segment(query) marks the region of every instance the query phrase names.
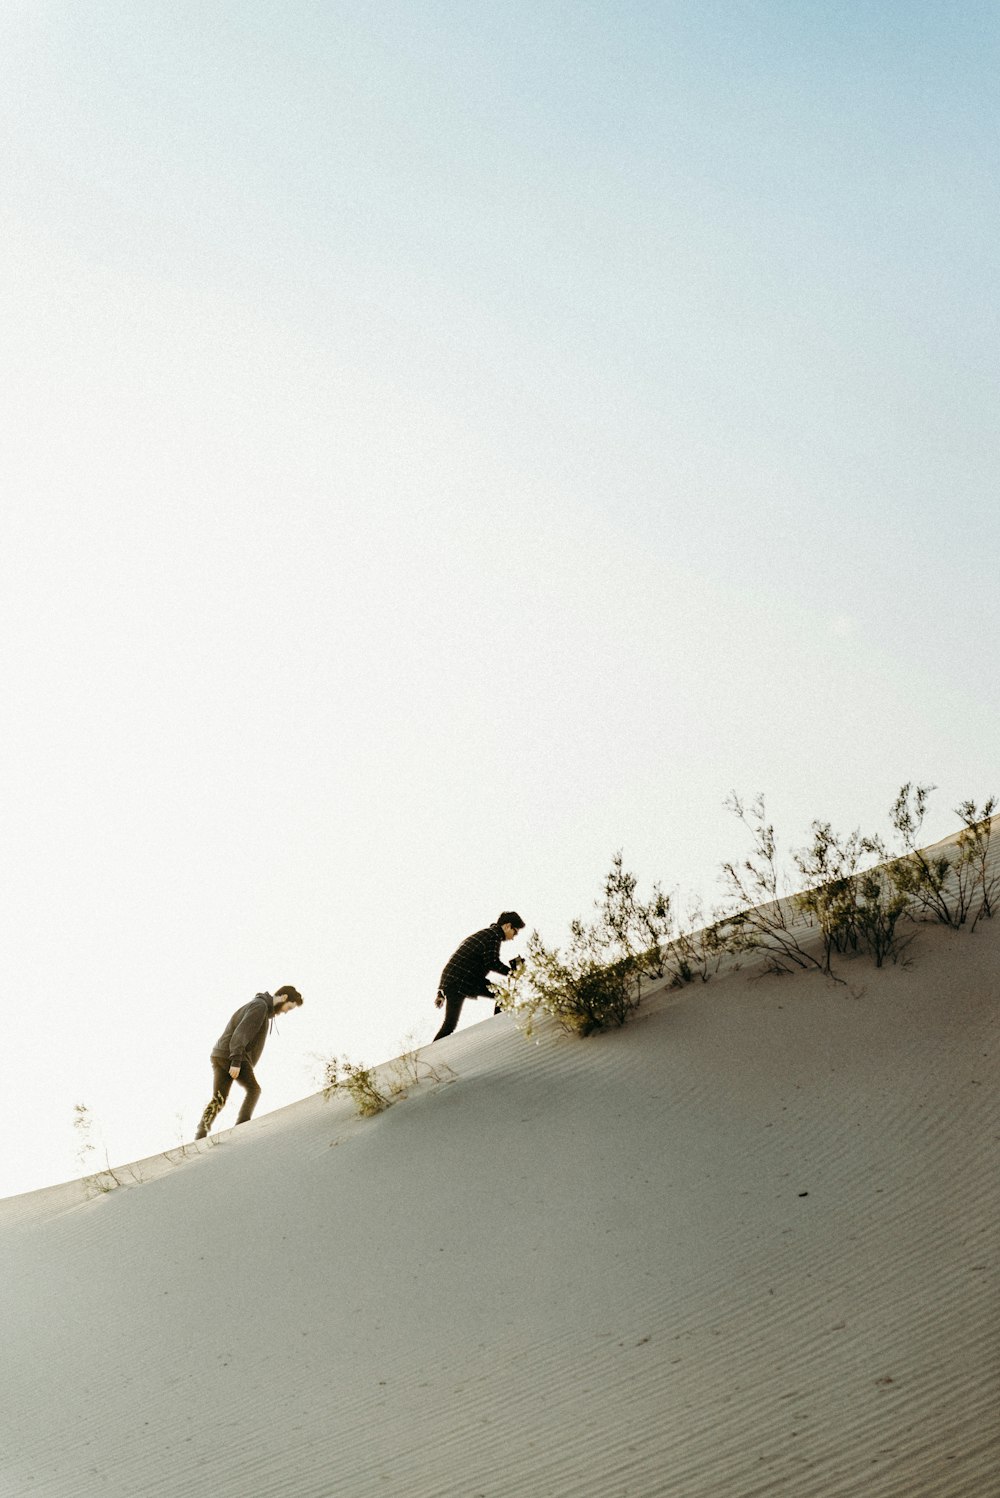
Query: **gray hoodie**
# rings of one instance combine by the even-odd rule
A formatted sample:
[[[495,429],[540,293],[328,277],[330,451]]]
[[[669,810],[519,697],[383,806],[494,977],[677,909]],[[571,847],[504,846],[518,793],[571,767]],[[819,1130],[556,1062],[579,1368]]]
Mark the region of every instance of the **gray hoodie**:
[[[254,999],[240,1008],[233,1014],[211,1053],[212,1062],[224,1067],[241,1066],[247,1060],[253,1067],[258,1061],[264,1048],[268,1032],[268,1021],[274,1017],[275,1000],[269,992],[260,992],[255,995]]]

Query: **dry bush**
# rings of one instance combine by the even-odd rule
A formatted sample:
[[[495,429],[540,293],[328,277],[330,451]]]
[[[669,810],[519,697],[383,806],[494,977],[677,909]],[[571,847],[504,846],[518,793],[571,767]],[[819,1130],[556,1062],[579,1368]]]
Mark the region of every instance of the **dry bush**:
[[[343,1057],[321,1058],[323,1091],[325,1100],[337,1095],[347,1095],[354,1103],[359,1114],[366,1117],[374,1116],[408,1095],[408,1091],[423,1081],[440,1082],[455,1075],[445,1063],[429,1063],[414,1049],[408,1049],[383,1069],[383,1079],[379,1079],[376,1069]]]
[[[726,920],[721,910],[716,910],[711,920],[707,923],[700,901],[693,900],[689,905],[682,928],[678,930],[664,950],[665,968],[671,987],[679,987],[698,979],[705,983],[718,970],[723,957],[730,948]]]
[[[530,934],[524,964],[505,981],[494,985],[503,1008],[514,1011],[522,1028],[530,1034],[539,1015],[550,1015],[567,1031],[582,1036],[623,1025],[638,1006],[644,985],[670,975],[666,950],[674,933],[670,897],[656,884],[648,901],[637,899],[637,878],[623,868],[622,853],[617,852],[604,882],[602,899],[596,902],[596,919],[571,921],[569,942],[564,949],[547,946],[537,931]]]
[[[885,865],[888,855],[880,839],[854,831],[846,837],[837,837],[829,822],[813,822],[813,844],[795,855],[795,863],[801,875],[811,883],[809,889],[795,896],[795,906],[808,915],[821,931],[826,971],[831,972],[833,952],[868,951],[880,967],[888,957],[897,962],[912,937],[902,938],[898,924],[908,908],[907,898],[899,891]]]
[[[749,809],[734,790],[725,804],[743,824],[752,837],[752,853],[740,863],[725,862],[721,869],[727,897],[725,940],[730,950],[739,953],[761,953],[767,960],[767,971],[785,974],[795,969],[817,969],[831,975],[828,950],[824,947],[822,958],[803,943],[788,918],[798,908],[791,897],[787,878],[779,869],[774,826],[767,821],[764,797],[759,794]],[[799,906],[812,928],[818,924],[813,911]]]
[[[373,1116],[389,1107],[394,1099],[380,1088],[376,1079],[375,1070],[359,1062],[352,1062],[346,1057],[332,1057],[326,1060],[323,1085],[324,1099],[328,1100],[333,1096],[345,1094],[349,1096],[362,1116]]]
[[[963,802],[955,811],[964,824],[953,851],[929,854],[918,846],[932,786],[915,785],[911,781],[902,787],[889,814],[904,851],[888,865],[895,888],[905,897],[912,912],[959,930],[972,917],[971,930],[982,917],[992,917],[1000,877],[990,874],[989,861],[991,830],[996,801],[992,795],[978,811],[974,799]]]

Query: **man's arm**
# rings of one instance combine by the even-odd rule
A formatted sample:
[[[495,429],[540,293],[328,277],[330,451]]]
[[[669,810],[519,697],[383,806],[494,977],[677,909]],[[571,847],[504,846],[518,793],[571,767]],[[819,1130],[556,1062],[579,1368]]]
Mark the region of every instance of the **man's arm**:
[[[267,1005],[264,999],[254,999],[246,1006],[243,1016],[234,1031],[230,1040],[230,1075],[236,1076],[246,1058],[246,1049],[256,1036],[267,1016]]]
[[[505,976],[509,974],[510,968],[500,957],[501,931],[488,928],[484,945],[485,972],[498,972]]]

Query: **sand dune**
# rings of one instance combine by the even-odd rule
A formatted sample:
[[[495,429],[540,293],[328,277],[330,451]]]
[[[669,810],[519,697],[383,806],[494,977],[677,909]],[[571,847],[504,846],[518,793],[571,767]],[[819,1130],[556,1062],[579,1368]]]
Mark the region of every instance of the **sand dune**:
[[[839,987],[816,973],[777,978],[740,970],[674,993],[653,994],[627,1029],[581,1041],[546,1027],[530,1042],[502,1015],[433,1047],[455,1075],[423,1084],[382,1116],[361,1120],[347,1101],[310,1098],[179,1158],[140,1162],[141,1182],[89,1200],[78,1182],[0,1203],[4,1350],[0,1380],[0,1492],[7,1498],[363,1498],[385,1494],[427,1498],[649,1498],[752,1498],[756,1495],[985,1498],[1000,1491],[1000,1294],[997,1283],[1000,1129],[1000,919],[966,933],[925,926],[910,951],[911,969],[851,962]]]

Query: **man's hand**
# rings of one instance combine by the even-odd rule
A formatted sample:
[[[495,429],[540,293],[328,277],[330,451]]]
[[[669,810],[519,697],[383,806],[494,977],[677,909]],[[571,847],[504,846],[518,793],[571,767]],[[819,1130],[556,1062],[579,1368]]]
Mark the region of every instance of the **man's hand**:
[[[229,1074],[232,1079],[237,1079],[241,1068],[240,1065],[231,1065],[229,1069]]]
[[[435,1007],[440,1008],[443,1006],[444,1002],[443,996],[440,993],[436,995],[434,1002]]]
[[[509,966],[512,975],[517,973],[524,965],[525,958],[519,956],[515,956],[511,958]]]

